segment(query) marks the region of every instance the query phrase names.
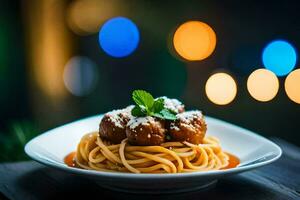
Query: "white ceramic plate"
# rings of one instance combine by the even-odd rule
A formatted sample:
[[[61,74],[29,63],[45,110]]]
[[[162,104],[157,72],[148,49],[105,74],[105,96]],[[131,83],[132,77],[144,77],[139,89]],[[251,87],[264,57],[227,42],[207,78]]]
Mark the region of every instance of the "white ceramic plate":
[[[143,174],[121,173],[102,172],[68,167],[64,162],[65,156],[71,152],[75,151],[77,145],[83,135],[87,133],[98,129],[98,125],[103,115],[99,115],[73,122],[46,132],[31,140],[25,147],[25,152],[33,159],[46,165],[89,178],[94,179],[100,186],[112,189],[129,192],[154,193],[169,193],[186,191],[204,188],[213,185],[220,178],[224,176],[235,174],[254,169],[271,163],[278,159],[282,153],[280,147],[267,139],[250,131],[214,118],[206,117],[207,126],[209,135],[213,135],[219,138],[223,149],[225,151],[233,154],[239,158],[241,162],[239,166],[231,169],[203,172],[184,173],[172,174]]]

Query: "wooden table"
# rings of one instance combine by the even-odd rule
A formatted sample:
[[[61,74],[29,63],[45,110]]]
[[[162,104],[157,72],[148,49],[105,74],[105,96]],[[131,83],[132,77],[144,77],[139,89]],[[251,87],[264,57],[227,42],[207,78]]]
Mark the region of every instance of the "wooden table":
[[[274,163],[256,170],[238,175],[219,180],[215,188],[205,191],[198,191],[185,193],[166,195],[151,195],[153,196],[131,194],[116,192],[101,188],[89,180],[46,167],[33,161],[0,164],[0,199],[18,199],[22,200],[31,199],[70,199],[80,197],[93,200],[98,199],[123,199],[139,200],[154,199],[182,199],[186,200],[190,199],[194,200],[199,199],[240,199],[238,200],[247,199],[251,200],[270,199],[300,199],[300,148],[290,144],[280,139],[272,138],[273,141],[280,145],[283,150],[283,155],[279,160]]]

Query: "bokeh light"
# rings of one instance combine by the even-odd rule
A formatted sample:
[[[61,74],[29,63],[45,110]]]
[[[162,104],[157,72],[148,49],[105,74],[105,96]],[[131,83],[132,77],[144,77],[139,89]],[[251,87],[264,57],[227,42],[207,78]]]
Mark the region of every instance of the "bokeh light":
[[[209,100],[216,104],[220,105],[224,105],[228,104],[233,101],[237,93],[237,86],[235,81],[232,76],[226,73],[216,73],[209,77],[209,78],[206,83],[205,87],[205,91],[207,96]]]
[[[285,90],[289,98],[293,101],[299,104],[300,104],[300,69],[295,69],[297,70],[292,71],[287,77],[285,81]]]
[[[286,75],[293,70],[296,64],[297,58],[297,54],[295,49],[291,44],[286,41],[280,40],[275,40],[268,44],[263,51],[262,60],[265,67],[273,72],[278,76],[282,76]]]
[[[107,20],[112,17],[116,15],[118,7],[118,4],[111,1],[88,0],[76,0],[71,2],[67,10],[67,21],[68,25],[72,31],[79,35],[87,35],[95,33],[99,31],[101,25]]]
[[[258,69],[253,72],[252,72],[248,78],[247,83],[247,88],[251,96],[256,100],[264,102],[272,100],[276,95],[278,92],[279,87],[279,83],[278,79],[274,73],[266,69]]]
[[[62,100],[68,94],[64,86],[62,75],[65,65],[73,53],[74,49],[72,45],[73,43],[72,33],[68,29],[65,23],[65,9],[67,2],[65,1],[36,1],[34,4],[26,5],[24,10],[30,10],[30,12],[25,12],[29,15],[23,20],[27,20],[23,23],[26,24],[26,29],[28,32],[28,37],[26,40],[28,43],[26,50],[30,59],[28,59],[29,62],[30,72],[32,72],[32,79],[37,87],[37,91],[44,97],[57,103],[52,108],[56,107],[57,108],[61,106]]]
[[[205,23],[198,21],[189,21],[179,26],[174,35],[173,42],[174,47],[177,53],[184,58],[191,61],[202,60],[206,58],[211,55],[215,48],[216,44],[216,35],[214,31],[210,26]]]
[[[102,27],[99,33],[99,42],[102,49],[109,55],[115,57],[124,57],[130,55],[137,47],[139,43],[139,37],[140,37],[138,28],[137,27],[132,21],[126,18],[122,17],[116,17],[107,21]]]
[[[87,95],[95,88],[98,78],[97,68],[95,63],[88,58],[87,57],[79,56],[75,56],[70,59],[66,65],[64,71],[63,77],[65,85],[69,92],[76,96],[83,96]]]

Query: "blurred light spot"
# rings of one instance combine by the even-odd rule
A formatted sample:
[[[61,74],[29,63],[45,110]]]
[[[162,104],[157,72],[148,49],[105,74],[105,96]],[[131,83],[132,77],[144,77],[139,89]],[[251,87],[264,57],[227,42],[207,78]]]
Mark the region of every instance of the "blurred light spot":
[[[293,70],[296,64],[297,56],[296,51],[292,45],[286,41],[280,40],[275,40],[268,44],[263,51],[262,59],[265,67],[273,72],[278,76],[282,76],[286,75]]]
[[[54,102],[57,109],[62,102],[63,102],[64,97],[68,94],[64,86],[62,75],[64,67],[69,58],[72,54],[73,49],[71,44],[73,43],[72,39],[72,35],[65,24],[65,9],[67,1],[55,0],[38,0],[31,4],[24,4],[24,10],[26,10],[26,14],[24,17],[28,38],[25,40],[28,41],[28,49],[25,49],[28,53],[30,72],[32,76],[32,83],[36,85],[38,90],[38,94],[43,96]]]
[[[292,71],[287,77],[285,81],[285,90],[289,98],[293,101],[299,104],[300,104],[300,69],[299,69]]]
[[[225,105],[233,101],[236,95],[237,91],[237,87],[236,83],[233,78],[229,74],[223,73],[216,73],[209,77],[209,78],[206,83],[205,88],[206,94],[210,101],[211,101],[216,104],[221,105]]]
[[[174,47],[178,54],[184,58],[191,61],[202,60],[206,58],[211,55],[215,48],[216,44],[216,35],[214,31],[210,26],[205,23],[198,21],[189,21],[179,26],[179,27],[175,32],[173,40]]]
[[[248,78],[247,83],[247,88],[251,96],[256,100],[264,102],[272,100],[276,95],[278,91],[279,87],[279,83],[278,79],[274,73],[266,69],[258,69],[253,72],[252,72]]]
[[[88,0],[77,0],[72,2],[68,8],[67,13],[67,22],[72,31],[80,35],[86,35],[96,33],[99,31],[100,27],[105,21],[114,16],[117,12],[117,4],[110,1]]]
[[[130,20],[126,18],[122,17],[116,17],[107,21],[102,27],[99,33],[99,42],[102,49],[109,55],[115,57],[124,57],[129,55],[137,48],[139,41],[139,31],[136,25]]]
[[[65,67],[63,77],[65,85],[69,92],[76,96],[83,96],[87,95],[95,88],[98,78],[97,73],[97,69],[95,63],[90,60],[89,58],[80,56],[75,56],[69,60]]]

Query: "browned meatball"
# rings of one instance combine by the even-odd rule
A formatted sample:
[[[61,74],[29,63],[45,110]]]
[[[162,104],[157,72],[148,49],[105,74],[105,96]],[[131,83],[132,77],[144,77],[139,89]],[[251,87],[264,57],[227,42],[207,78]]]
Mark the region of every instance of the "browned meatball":
[[[186,141],[194,144],[198,144],[202,143],[202,141],[205,135],[207,129],[206,126],[202,113],[199,111],[188,111],[175,115],[178,119],[170,124],[169,134],[171,138],[172,141]]]
[[[134,106],[130,106],[124,109],[116,110],[106,113],[103,117],[100,123],[99,129],[99,133],[102,138],[106,139],[115,144],[119,144],[122,140],[126,138],[126,126],[128,121],[132,118],[131,111],[133,107]]]
[[[172,111],[176,113],[181,113],[185,111],[185,107],[184,104],[182,104],[179,100],[175,99],[171,99],[165,96],[160,97],[158,98],[163,98],[164,100],[164,107],[171,110]]]
[[[126,133],[129,143],[133,145],[139,145],[144,146],[159,145],[165,141],[165,135],[166,131],[164,121],[148,116],[146,117],[141,117],[133,118],[128,122],[126,130]]]

